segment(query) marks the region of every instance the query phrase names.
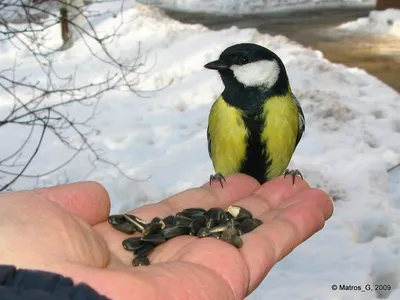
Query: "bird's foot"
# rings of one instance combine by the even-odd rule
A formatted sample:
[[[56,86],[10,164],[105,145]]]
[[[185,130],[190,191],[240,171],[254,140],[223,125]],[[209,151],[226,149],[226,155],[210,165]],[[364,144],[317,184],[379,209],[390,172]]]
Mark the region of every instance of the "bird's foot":
[[[294,185],[295,181],[296,176],[302,177],[300,178],[303,180],[304,180],[303,176],[300,171],[296,169],[294,170],[287,169],[286,171],[285,169],[284,175],[283,173],[284,177],[284,179],[287,175],[291,175],[292,177],[293,183]]]
[[[213,175],[210,175],[210,179],[209,183],[211,186],[211,182],[215,180],[217,180],[220,182],[222,189],[223,187],[223,182],[221,181],[225,181],[226,183],[226,180],[222,174],[221,173],[217,173]]]

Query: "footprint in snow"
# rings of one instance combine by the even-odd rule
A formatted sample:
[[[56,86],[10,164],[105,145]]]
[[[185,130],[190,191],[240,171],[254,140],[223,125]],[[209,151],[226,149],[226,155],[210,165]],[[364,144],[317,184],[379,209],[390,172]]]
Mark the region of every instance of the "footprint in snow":
[[[398,289],[400,278],[400,271],[399,267],[400,257],[394,253],[383,251],[379,256],[375,258],[374,262],[371,269],[370,276],[371,287],[374,292],[377,299],[392,299],[392,297],[388,298],[394,291]]]
[[[391,203],[394,208],[400,209],[400,166],[399,166],[397,167],[396,167],[388,173],[389,175],[389,185],[388,185],[390,196],[391,194],[390,201]]]
[[[367,243],[373,240],[378,237],[385,238],[393,235],[392,231],[393,231],[391,224],[391,220],[384,216],[380,217],[372,217],[370,216],[365,219],[361,221],[358,228],[355,233],[355,238],[356,242],[361,243]]]

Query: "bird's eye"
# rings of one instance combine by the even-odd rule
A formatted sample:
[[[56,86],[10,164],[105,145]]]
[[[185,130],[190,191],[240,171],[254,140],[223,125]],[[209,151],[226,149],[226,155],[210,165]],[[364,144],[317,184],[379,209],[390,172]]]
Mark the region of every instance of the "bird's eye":
[[[240,58],[239,56],[239,64],[243,65],[248,63],[249,62],[249,58],[245,56],[241,56]]]

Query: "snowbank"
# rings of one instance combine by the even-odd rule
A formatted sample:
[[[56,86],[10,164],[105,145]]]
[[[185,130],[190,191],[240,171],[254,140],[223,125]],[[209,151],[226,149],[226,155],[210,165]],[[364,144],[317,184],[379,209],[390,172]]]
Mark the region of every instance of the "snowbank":
[[[322,8],[344,7],[367,6],[375,5],[376,0],[138,0],[137,2],[153,5],[162,8],[170,10],[192,12],[203,12],[217,14],[243,14],[262,13],[276,11],[299,10],[299,9]]]
[[[262,34],[253,29],[242,30],[234,27],[220,31],[211,31],[201,25],[186,25],[166,18],[161,12],[142,7],[124,10],[123,18],[127,23],[120,28],[119,35],[109,46],[111,53],[127,59],[135,58],[140,43],[141,52],[146,54],[138,89],[149,91],[144,98],[128,91],[113,91],[105,94],[91,123],[97,130],[91,137],[95,147],[103,150],[105,158],[120,163],[120,168],[134,178],[150,178],[146,181],[136,182],[128,180],[110,166],[101,164],[94,170],[86,155],[79,156],[60,172],[47,177],[40,185],[85,179],[95,180],[105,185],[111,196],[113,213],[160,200],[172,194],[205,183],[213,171],[207,150],[206,130],[209,109],[223,88],[216,72],[204,69],[205,63],[216,58],[223,49],[235,43],[250,42],[261,44],[276,52],[286,65],[292,88],[303,106],[307,123],[306,132],[291,162],[291,167],[299,169],[311,185],[321,187],[337,201],[334,215],[323,230],[304,243],[275,267],[257,290],[248,299],[278,299],[293,300],[320,299],[374,299],[378,292],[336,291],[331,289],[332,284],[359,285],[382,283],[393,286],[386,299],[400,299],[399,278],[400,210],[400,170],[388,174],[386,170],[400,160],[400,94],[362,70],[329,63],[320,52],[305,48],[281,36]],[[99,47],[89,43],[93,50],[88,50],[84,41],[78,41],[71,49],[54,55],[54,66],[62,75],[77,71],[77,79],[80,84],[96,82],[108,71],[113,72],[110,66],[94,58],[92,52],[99,53]],[[45,74],[38,69],[34,58],[29,52],[15,49],[21,44],[13,38],[14,45],[6,41],[1,41],[2,68],[9,68],[16,60],[24,63],[19,66],[17,77],[26,77],[41,84],[46,82]],[[68,149],[48,135],[36,159],[27,172],[46,171],[69,157]],[[0,138],[8,147],[1,147],[0,157],[23,138],[27,132],[18,127],[0,130]],[[95,22],[96,30],[105,35],[120,25],[122,14],[116,14],[115,18],[100,18]],[[12,104],[10,96],[0,89],[0,117],[7,114]],[[49,29],[45,47],[57,47],[58,29]],[[31,179],[21,179],[15,188],[27,188],[36,186],[37,182]],[[83,107],[68,107],[71,115],[81,118],[86,112]],[[92,10],[104,11],[106,6],[93,4]],[[22,100],[30,99],[30,94],[20,94]],[[59,101],[54,97],[48,101]]]
[[[341,31],[357,34],[382,35],[388,34],[400,37],[400,9],[387,9],[383,11],[371,11],[368,17],[364,18],[360,18],[354,21],[348,22],[341,25],[336,28]]]

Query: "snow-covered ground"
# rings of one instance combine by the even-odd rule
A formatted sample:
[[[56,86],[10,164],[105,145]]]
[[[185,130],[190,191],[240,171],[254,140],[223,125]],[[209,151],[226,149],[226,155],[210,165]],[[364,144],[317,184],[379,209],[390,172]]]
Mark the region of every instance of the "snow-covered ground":
[[[264,13],[280,11],[301,10],[299,9],[322,8],[350,7],[371,6],[375,5],[376,1],[377,0],[138,0],[139,3],[150,4],[165,9],[190,12],[204,12],[216,14],[241,14]]]
[[[340,25],[335,29],[340,31],[355,34],[365,34],[375,36],[387,35],[391,35],[396,36],[400,38],[400,9],[387,9],[383,11],[371,11],[368,17],[358,19],[354,21],[348,22]]]
[[[106,186],[111,196],[113,213],[160,200],[179,191],[205,183],[213,171],[207,150],[206,131],[209,108],[223,88],[216,72],[203,69],[205,63],[216,58],[223,49],[235,43],[251,42],[263,45],[276,52],[285,63],[293,90],[299,99],[304,110],[307,123],[306,132],[293,158],[291,167],[300,169],[309,183],[325,190],[336,200],[335,213],[323,230],[304,243],[275,267],[261,285],[248,299],[322,300],[375,299],[377,292],[333,291],[331,285],[338,284],[363,286],[378,284],[391,285],[392,292],[378,292],[380,298],[400,299],[400,168],[388,174],[386,170],[400,160],[400,94],[362,70],[330,63],[320,52],[305,48],[283,37],[260,34],[256,30],[232,28],[220,31],[211,31],[201,25],[185,25],[167,18],[163,14],[139,6],[124,10],[123,18],[126,22],[109,49],[123,58],[134,58],[140,41],[141,52],[147,55],[138,89],[145,90],[161,89],[141,97],[126,91],[113,91],[105,94],[91,123],[98,129],[92,137],[95,147],[103,149],[106,159],[121,163],[121,168],[132,177],[145,179],[150,176],[147,181],[135,182],[127,179],[110,166],[101,164],[92,172],[90,163],[85,155],[80,156],[64,169],[70,182],[85,178],[98,181]],[[77,71],[77,80],[81,84],[99,81],[110,67],[94,58],[83,41],[78,41],[71,49],[54,55],[54,68],[65,73]],[[15,49],[19,42],[13,39],[14,45],[6,41],[0,42],[1,68],[5,69],[19,61],[17,77],[28,76],[34,82],[46,83],[45,73],[37,69],[35,58],[27,51]],[[61,162],[70,155],[63,145],[51,137],[47,137],[36,159],[27,172],[45,171]],[[4,156],[23,139],[28,129],[8,125],[0,128],[0,158]],[[113,18],[100,18],[95,24],[97,31],[105,35],[120,23],[122,16],[118,14]],[[0,119],[8,113],[13,99],[0,88]],[[45,47],[59,47],[59,28],[50,28]],[[89,112],[82,107],[71,106],[68,111],[79,119]],[[13,188],[26,188],[35,186],[37,181],[22,178]],[[49,176],[43,184],[53,184],[63,180],[63,172]],[[95,4],[90,9],[102,11],[111,5]],[[30,94],[20,93],[21,99],[29,99]],[[99,50],[93,43],[92,50]],[[47,101],[59,101],[53,97]]]
[[[18,22],[24,22],[26,19],[26,15],[29,15],[34,18],[37,17],[46,17],[47,14],[44,12],[53,11],[57,11],[59,7],[57,1],[49,0],[38,1],[35,5],[32,4],[34,0],[0,0],[0,20],[4,20]]]

